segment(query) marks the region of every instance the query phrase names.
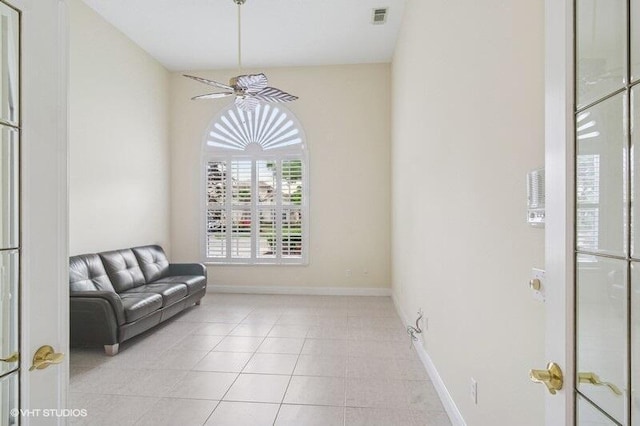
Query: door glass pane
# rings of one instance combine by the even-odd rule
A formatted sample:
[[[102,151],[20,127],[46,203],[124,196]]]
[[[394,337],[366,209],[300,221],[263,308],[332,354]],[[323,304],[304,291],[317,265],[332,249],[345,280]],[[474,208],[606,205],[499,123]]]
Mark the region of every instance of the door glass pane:
[[[576,383],[577,389],[612,417],[623,424],[627,424],[627,381],[628,367],[627,344],[627,261],[579,254],[577,258],[576,307],[577,322],[576,333],[576,360],[578,373],[594,373],[601,381],[610,383],[623,393],[617,396],[609,386],[599,386],[589,383]]]
[[[637,125],[640,124],[640,87],[634,87],[631,91],[631,150],[632,156],[631,179],[632,192],[631,205],[631,256],[634,258],[640,258],[640,206],[637,201],[640,201],[640,153],[639,149],[640,139],[640,129],[637,129]]]
[[[627,146],[625,121],[622,116],[625,109],[625,96],[620,94],[596,105],[578,114],[576,120],[577,153],[576,164],[576,244],[578,250],[596,253],[604,253],[612,255],[626,256],[627,210],[625,206],[627,166]]]
[[[18,251],[16,250],[0,252],[0,358],[6,359],[12,355],[18,353],[18,333],[19,329],[18,316],[18,276],[19,272]],[[14,362],[0,362],[0,376],[10,371],[18,368],[18,361]]]
[[[578,396],[577,401],[577,426],[614,426],[617,424],[608,418],[582,397]]]
[[[632,1],[631,4],[631,54],[631,77],[632,81],[637,81],[640,77],[640,2],[636,1]]]
[[[640,263],[636,262],[632,262],[631,267],[631,334],[632,366],[631,379],[632,383],[631,408],[632,424],[640,426],[640,367],[640,331]]]
[[[11,411],[19,407],[18,391],[19,383],[19,362],[13,359],[18,356],[19,346],[19,260],[19,144],[19,98],[19,13],[0,2],[0,123],[0,199],[0,358],[5,360],[0,362],[0,426],[20,424],[20,417]],[[6,127],[5,122],[17,128]]]
[[[9,127],[0,125],[0,249],[14,248],[18,247],[18,232],[19,228],[18,217],[19,213],[18,192],[18,179],[19,175],[18,164],[18,131]]]
[[[0,404],[3,404],[0,408],[0,426],[11,426],[19,424],[19,416],[15,416],[15,411],[11,411],[19,408],[18,402],[18,373],[16,372],[0,379]]]
[[[583,107],[623,87],[626,81],[627,22],[626,15],[626,0],[576,0],[577,64],[577,98],[578,108]]]
[[[19,47],[18,40],[19,35],[18,20],[18,13],[14,10],[4,4],[0,3],[0,119],[10,123],[17,124],[19,120],[18,95],[19,97],[18,83]]]

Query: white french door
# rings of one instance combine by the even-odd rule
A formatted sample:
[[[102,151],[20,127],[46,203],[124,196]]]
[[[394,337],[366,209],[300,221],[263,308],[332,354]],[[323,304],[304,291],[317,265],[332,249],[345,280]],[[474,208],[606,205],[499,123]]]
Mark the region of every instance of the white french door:
[[[15,414],[15,406],[19,404],[20,360],[20,325],[19,318],[20,306],[21,258],[22,252],[20,226],[20,161],[21,127],[19,81],[20,12],[4,2],[0,2],[0,187],[0,385],[2,424],[19,424]]]
[[[65,0],[3,0],[0,5],[0,185],[0,345],[2,364],[0,379],[0,425],[36,425],[67,424],[70,412],[65,411],[68,379],[68,359],[59,364],[39,364],[43,368],[31,369],[37,349],[50,344],[56,352],[68,354],[68,271],[67,152],[67,13]]]
[[[573,336],[574,332],[573,284],[574,274],[573,263],[574,213],[573,203],[574,179],[573,119],[573,86],[574,78],[573,55],[573,0],[545,0],[545,155],[546,209],[545,238],[546,298],[545,352],[546,360],[558,363],[564,374],[564,387],[554,395],[546,392],[545,405],[545,426],[561,426],[574,424],[573,402],[574,362]]]
[[[640,141],[640,134],[636,128],[640,114],[640,0],[548,0],[546,4],[546,149],[547,195],[546,260],[547,274],[547,358],[560,364],[565,374],[564,388],[554,396],[548,395],[546,402],[546,425],[630,426],[640,425],[640,235],[640,209],[635,201],[640,197],[640,152],[635,145]]]

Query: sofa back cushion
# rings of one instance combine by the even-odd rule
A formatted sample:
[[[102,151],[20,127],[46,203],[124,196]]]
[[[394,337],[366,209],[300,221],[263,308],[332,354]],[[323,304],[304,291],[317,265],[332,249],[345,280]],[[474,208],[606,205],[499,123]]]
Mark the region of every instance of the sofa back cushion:
[[[86,291],[106,291],[115,292],[114,288],[100,258],[97,254],[85,254],[76,256],[70,257],[69,262],[69,283],[71,292]]]
[[[169,270],[169,263],[163,248],[157,245],[150,245],[148,246],[136,247],[132,249],[137,259],[147,283],[149,283],[168,276]]]
[[[119,293],[141,285],[145,284],[145,280],[135,255],[131,249],[123,249],[107,252],[99,253],[107,273],[112,283],[115,290]]]

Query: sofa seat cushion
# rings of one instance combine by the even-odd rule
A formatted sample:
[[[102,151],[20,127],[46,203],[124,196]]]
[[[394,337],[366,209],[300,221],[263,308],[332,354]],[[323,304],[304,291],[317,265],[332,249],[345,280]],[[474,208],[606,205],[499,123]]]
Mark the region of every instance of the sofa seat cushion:
[[[196,276],[184,275],[179,276],[171,276],[159,279],[153,283],[181,283],[186,285],[188,290],[189,295],[193,294],[205,288],[206,288],[206,277],[198,275]]]
[[[153,283],[144,285],[128,290],[121,294],[127,294],[146,293],[157,294],[162,297],[162,306],[164,307],[169,306],[187,296],[188,292],[187,287],[184,283],[157,283]]]
[[[161,295],[154,293],[122,293],[120,296],[124,309],[127,324],[133,322],[161,308],[163,300]]]

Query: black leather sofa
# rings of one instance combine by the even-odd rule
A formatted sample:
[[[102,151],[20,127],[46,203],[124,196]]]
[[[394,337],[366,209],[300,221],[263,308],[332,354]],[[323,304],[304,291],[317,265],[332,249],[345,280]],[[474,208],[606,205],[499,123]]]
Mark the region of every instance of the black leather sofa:
[[[170,264],[162,248],[156,245],[152,245],[85,255],[72,256],[69,261],[70,305],[70,346],[90,346],[103,345],[108,356],[118,354],[119,344],[155,326],[194,304],[199,305],[201,298],[206,294],[207,276],[206,266],[196,263]]]

